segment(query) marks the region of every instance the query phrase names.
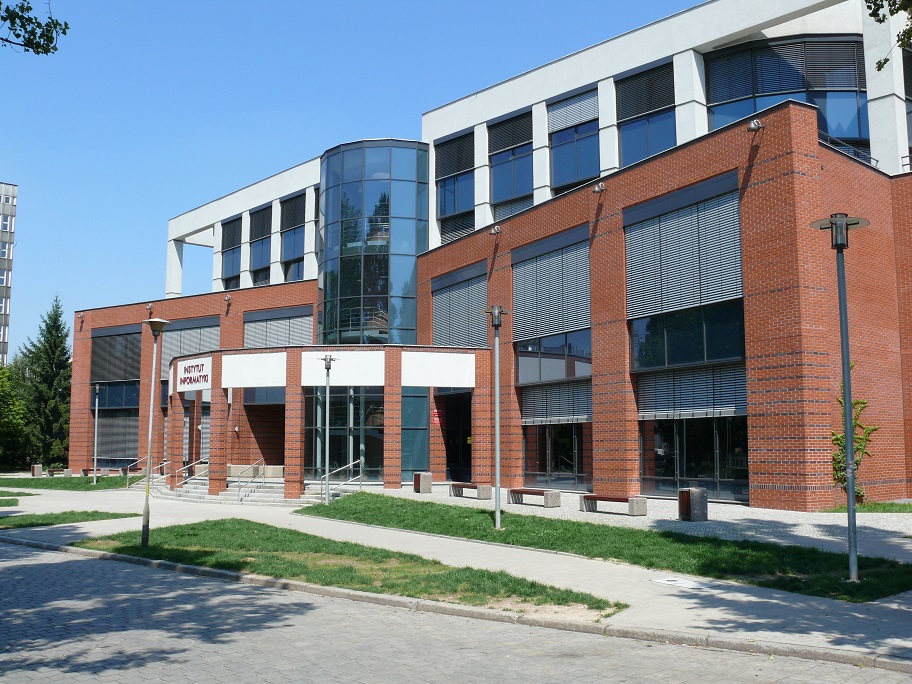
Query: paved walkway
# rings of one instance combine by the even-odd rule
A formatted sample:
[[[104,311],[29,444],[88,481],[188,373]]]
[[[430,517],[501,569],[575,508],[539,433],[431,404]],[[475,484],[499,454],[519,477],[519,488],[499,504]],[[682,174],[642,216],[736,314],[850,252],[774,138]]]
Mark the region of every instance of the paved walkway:
[[[675,683],[838,682],[894,684],[909,680],[907,674],[835,663],[637,641],[432,614],[221,581],[0,543],[0,678],[5,682],[184,682],[228,684],[235,682],[479,682],[590,681]]]
[[[332,538],[420,554],[453,565],[497,569],[555,585],[582,590],[630,604],[630,608],[609,619],[612,628],[654,639],[667,638],[713,643],[714,638],[745,649],[766,644],[778,650],[860,663],[873,656],[883,656],[884,665],[893,658],[904,667],[912,666],[912,592],[868,604],[851,604],[724,582],[703,580],[626,565],[559,554],[434,536],[294,515],[286,509],[198,504],[158,498],[152,501],[152,527],[226,517],[241,517]],[[773,538],[778,530],[792,530],[791,540],[819,541],[804,530],[836,528],[840,515],[825,526],[818,515],[775,512],[711,504],[710,515],[730,533],[740,524],[735,516],[744,516],[754,538]],[[117,491],[92,494],[49,491],[38,496],[21,498],[19,512],[43,512],[80,509],[141,512],[142,491]],[[64,544],[80,538],[140,527],[135,518],[2,533],[7,536]],[[700,525],[659,519],[665,505],[674,507],[674,502],[650,502],[651,515],[645,520],[611,515],[588,515],[609,523],[621,521],[665,529],[680,529],[674,525]],[[896,515],[892,544],[882,543],[890,526],[870,528],[884,535],[880,546],[872,543],[870,548],[889,548],[897,556],[908,547],[900,537],[906,516]],[[559,515],[571,515],[566,501]],[[541,514],[543,509],[521,508]]]

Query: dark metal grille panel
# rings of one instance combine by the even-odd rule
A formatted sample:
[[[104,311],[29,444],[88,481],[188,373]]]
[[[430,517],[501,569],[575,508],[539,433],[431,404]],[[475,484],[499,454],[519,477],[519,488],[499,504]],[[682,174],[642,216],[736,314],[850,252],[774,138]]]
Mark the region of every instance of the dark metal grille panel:
[[[241,245],[241,218],[222,223],[222,250],[231,249]]]
[[[515,264],[513,268],[513,340],[528,339],[590,327],[590,280],[589,247],[588,242],[581,242],[544,255]]]
[[[473,232],[475,227],[475,219],[474,212],[470,212],[457,216],[440,220],[441,232],[441,243],[446,244]]]
[[[469,133],[463,136],[435,145],[436,173],[436,178],[439,179],[469,170],[474,169],[475,165],[474,154],[474,133]]]
[[[672,62],[617,81],[616,86],[617,114],[618,122],[664,108],[674,106],[674,75]]]
[[[627,310],[629,319],[713,303],[742,296],[742,265],[738,192],[733,192],[627,227],[625,231]]]
[[[856,54],[856,43],[837,42],[830,43],[806,43],[806,62],[808,87],[812,89],[828,89],[837,88],[852,89],[865,88],[863,64],[859,71],[859,60]]]
[[[725,366],[705,367],[665,371],[654,373],[642,373],[637,376],[637,398],[639,418],[645,420],[656,418],[681,418],[711,415],[746,415],[746,371],[743,363]]]
[[[522,424],[539,424],[577,422],[590,422],[592,418],[592,394],[590,381],[577,382],[525,387],[521,389],[521,408]]]
[[[305,195],[302,194],[281,202],[281,230],[289,229],[305,223]]]
[[[487,307],[487,277],[483,275],[435,291],[432,296],[432,341],[433,345],[468,347],[486,347],[488,343],[488,331],[487,316],[484,312]]]
[[[754,92],[753,80],[752,53],[750,49],[740,52],[713,59],[707,59],[705,65],[707,80],[707,90],[709,103],[723,102],[752,96]]]
[[[599,115],[597,90],[592,90],[558,102],[548,106],[549,133],[565,129],[583,123],[597,119]]]
[[[250,214],[250,241],[264,238],[269,236],[271,232],[272,220],[272,207],[267,207]]]
[[[532,112],[528,113],[488,126],[489,144],[489,153],[491,154],[532,142]]]
[[[114,459],[135,460],[138,454],[139,432],[139,409],[115,409],[113,410],[99,410],[98,415],[98,459]]]
[[[754,51],[754,59],[756,78],[756,94],[801,90],[805,89],[805,56],[804,45],[800,43],[795,43],[759,48]]]
[[[91,382],[101,382],[131,380],[140,380],[141,346],[141,333],[107,336],[92,338]]]

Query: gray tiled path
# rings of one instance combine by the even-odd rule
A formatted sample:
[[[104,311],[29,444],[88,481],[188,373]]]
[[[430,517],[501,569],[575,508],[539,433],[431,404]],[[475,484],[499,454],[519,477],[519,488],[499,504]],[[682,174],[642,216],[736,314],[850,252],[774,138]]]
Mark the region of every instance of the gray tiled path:
[[[564,587],[575,588],[630,604],[630,608],[610,619],[609,624],[618,629],[633,630],[703,639],[720,637],[746,644],[763,643],[782,648],[839,654],[896,657],[908,663],[912,656],[912,592],[861,606],[722,582],[686,586],[687,578],[631,566],[564,555],[384,529],[290,514],[287,509],[200,504],[157,498],[152,501],[152,527],[215,518],[242,517],[323,536],[415,553],[453,565],[505,570],[511,573]],[[50,492],[20,499],[20,508],[6,511],[39,512],[94,508],[103,510],[141,512],[142,491],[88,493]],[[778,527],[813,530],[819,523],[813,515],[710,506],[712,518],[734,529],[742,525],[758,536],[773,534]],[[139,528],[136,518],[7,532],[0,535],[41,540],[58,544],[89,536]],[[650,502],[650,516],[645,521],[621,516],[588,514],[611,525],[625,520],[638,525],[673,528],[695,524],[674,522],[673,502]],[[895,517],[877,533],[890,542],[879,545],[902,557],[906,544],[902,531],[908,516]],[[567,501],[559,515],[571,515]],[[685,580],[675,585],[665,581]]]
[[[138,682],[454,682],[603,681],[626,682],[876,682],[886,684],[908,681],[908,675],[838,664],[641,642],[430,614],[250,586],[0,543],[0,679],[11,682]]]

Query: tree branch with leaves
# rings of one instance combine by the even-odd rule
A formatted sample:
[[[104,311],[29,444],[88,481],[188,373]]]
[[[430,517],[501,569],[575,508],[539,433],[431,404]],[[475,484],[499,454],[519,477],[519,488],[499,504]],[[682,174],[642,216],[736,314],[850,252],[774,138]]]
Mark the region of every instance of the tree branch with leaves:
[[[907,16],[905,26],[897,33],[895,46],[908,49],[912,47],[912,0],[864,0],[869,14],[876,22],[881,24],[886,23],[892,16],[904,12]],[[877,61],[876,68],[880,72],[890,60],[888,56]]]
[[[852,428],[854,435],[853,459],[856,476],[864,458],[871,455],[868,448],[873,435],[881,427],[865,425],[861,422],[862,412],[868,407],[868,401],[863,399],[852,399]],[[846,437],[845,430],[831,432],[831,440],[836,449],[832,456],[834,482],[841,487],[843,491],[847,491]],[[844,404],[845,391],[844,384],[840,383],[840,396],[836,399],[843,410],[840,415],[844,415]],[[863,500],[865,496],[864,489],[856,484],[855,489],[855,497]],[[854,361],[850,366],[850,372],[854,367]]]
[[[48,55],[56,52],[59,37],[67,34],[69,27],[68,22],[61,22],[53,17],[48,1],[47,18],[43,21],[35,15],[32,5],[26,0],[13,3],[0,3],[0,27],[6,27],[7,32],[6,36],[0,36],[0,43],[5,47],[13,47],[39,55]]]

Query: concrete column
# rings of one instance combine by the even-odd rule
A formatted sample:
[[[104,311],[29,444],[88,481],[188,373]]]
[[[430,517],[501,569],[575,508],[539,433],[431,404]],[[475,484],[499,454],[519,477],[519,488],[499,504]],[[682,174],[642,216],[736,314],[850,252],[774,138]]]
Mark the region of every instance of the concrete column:
[[[889,174],[900,173],[908,168],[909,144],[902,59],[902,51],[895,46],[896,36],[905,24],[906,16],[902,14],[892,17],[882,25],[877,23],[864,12],[863,35],[865,50],[865,71],[867,83],[868,111],[872,157],[878,160],[878,168]],[[877,61],[886,57],[890,59],[882,71],[875,70]]]
[[[281,202],[275,199],[272,204],[272,223],[270,241],[270,284],[276,284],[284,282],[284,274],[282,270],[281,257]]]
[[[240,277],[240,288],[246,288],[253,287],[252,278],[250,270],[250,256],[251,252],[250,245],[250,215],[249,211],[244,211],[241,220],[241,230]]]
[[[305,227],[305,243],[304,280],[317,279],[318,271],[316,249],[316,236],[319,229],[319,200],[315,186],[309,186],[305,192],[305,214],[307,221]]]
[[[534,190],[533,201],[536,205],[552,199],[550,171],[550,152],[548,128],[548,118],[547,105],[542,102],[532,106],[533,148],[533,184]]]
[[[433,249],[441,244],[439,220],[437,214],[436,165],[436,148],[432,143],[429,147],[429,158],[428,179],[429,183],[428,192],[429,208],[428,206],[429,226],[429,239],[428,243],[429,249]]]
[[[673,56],[675,100],[676,142],[679,145],[706,134],[708,130],[708,120],[706,102],[705,74],[703,56],[692,49]]]
[[[212,284],[212,292],[218,292],[224,290],[223,282],[221,277],[222,269],[222,255],[221,251],[222,241],[222,226],[221,222],[216,222],[213,227],[213,261]]]
[[[475,186],[475,228],[478,229],[493,223],[493,213],[490,202],[490,168],[488,150],[488,131],[486,123],[475,125],[474,132],[475,164],[474,178]]]
[[[166,265],[166,298],[181,297],[182,289],[182,267],[184,242],[181,240],[169,240],[167,248]]]
[[[600,175],[616,172],[620,168],[619,155],[619,145],[617,121],[615,84],[613,77],[598,82],[599,123]]]

